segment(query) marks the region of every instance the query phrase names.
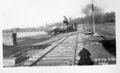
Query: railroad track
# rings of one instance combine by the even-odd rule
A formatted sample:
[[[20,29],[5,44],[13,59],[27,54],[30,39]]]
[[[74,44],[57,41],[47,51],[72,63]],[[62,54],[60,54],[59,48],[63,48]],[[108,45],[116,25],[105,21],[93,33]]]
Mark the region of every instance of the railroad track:
[[[81,51],[83,47],[81,33],[83,29],[82,28],[80,29],[79,30],[76,34],[72,35],[69,36],[64,39],[62,40],[64,41],[62,41],[50,51],[46,53],[45,54],[45,55],[40,58],[36,60],[31,64],[28,66],[64,66],[77,65],[79,60],[79,56],[78,55],[80,51]]]
[[[63,38],[57,46],[56,46],[50,51],[46,53],[45,54],[44,56],[38,59],[29,65],[30,66],[54,66],[69,65],[74,65],[75,63],[76,50],[77,42],[77,33],[76,35],[72,35],[68,37]]]

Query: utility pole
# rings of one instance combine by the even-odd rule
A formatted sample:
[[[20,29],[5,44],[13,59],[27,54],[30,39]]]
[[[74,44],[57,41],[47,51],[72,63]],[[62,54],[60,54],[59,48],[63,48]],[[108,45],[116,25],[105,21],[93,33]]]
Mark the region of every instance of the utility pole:
[[[92,4],[92,17],[93,29],[94,36],[98,35],[96,34],[95,23],[95,16],[94,9],[95,11],[94,6],[94,0],[91,0]]]

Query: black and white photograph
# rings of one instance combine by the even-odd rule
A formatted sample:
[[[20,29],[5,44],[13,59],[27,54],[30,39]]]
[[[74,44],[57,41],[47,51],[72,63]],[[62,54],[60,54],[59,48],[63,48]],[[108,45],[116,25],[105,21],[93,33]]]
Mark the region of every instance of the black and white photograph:
[[[116,51],[117,50],[116,43],[116,17],[115,4],[115,0],[1,0],[0,5],[0,22],[2,29],[2,44],[1,42],[2,47],[1,50],[3,63],[2,67],[5,68],[29,67],[51,67],[66,66],[64,67],[71,66],[107,66],[116,65],[117,56]]]

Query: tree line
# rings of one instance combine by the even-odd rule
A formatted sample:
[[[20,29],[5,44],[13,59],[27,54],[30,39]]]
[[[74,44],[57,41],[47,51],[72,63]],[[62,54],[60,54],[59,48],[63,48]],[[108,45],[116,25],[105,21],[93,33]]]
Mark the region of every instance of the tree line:
[[[103,9],[98,6],[94,6],[94,19],[96,24],[107,23],[115,23],[115,12],[104,12]],[[92,19],[93,21],[92,16],[92,10],[93,12],[92,6],[93,5],[89,4],[87,6],[82,9],[83,14],[84,12],[85,17],[77,18],[72,20],[73,23],[79,23],[77,24],[83,23],[87,23],[92,24]]]

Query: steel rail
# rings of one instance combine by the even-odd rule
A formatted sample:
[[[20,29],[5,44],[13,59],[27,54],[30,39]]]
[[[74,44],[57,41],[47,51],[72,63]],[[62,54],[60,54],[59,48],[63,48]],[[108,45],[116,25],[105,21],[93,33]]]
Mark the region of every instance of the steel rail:
[[[71,65],[75,65],[76,63],[76,59],[77,49],[78,37],[79,33],[77,29],[76,41],[75,39],[76,43],[75,41],[74,52],[73,64]]]

